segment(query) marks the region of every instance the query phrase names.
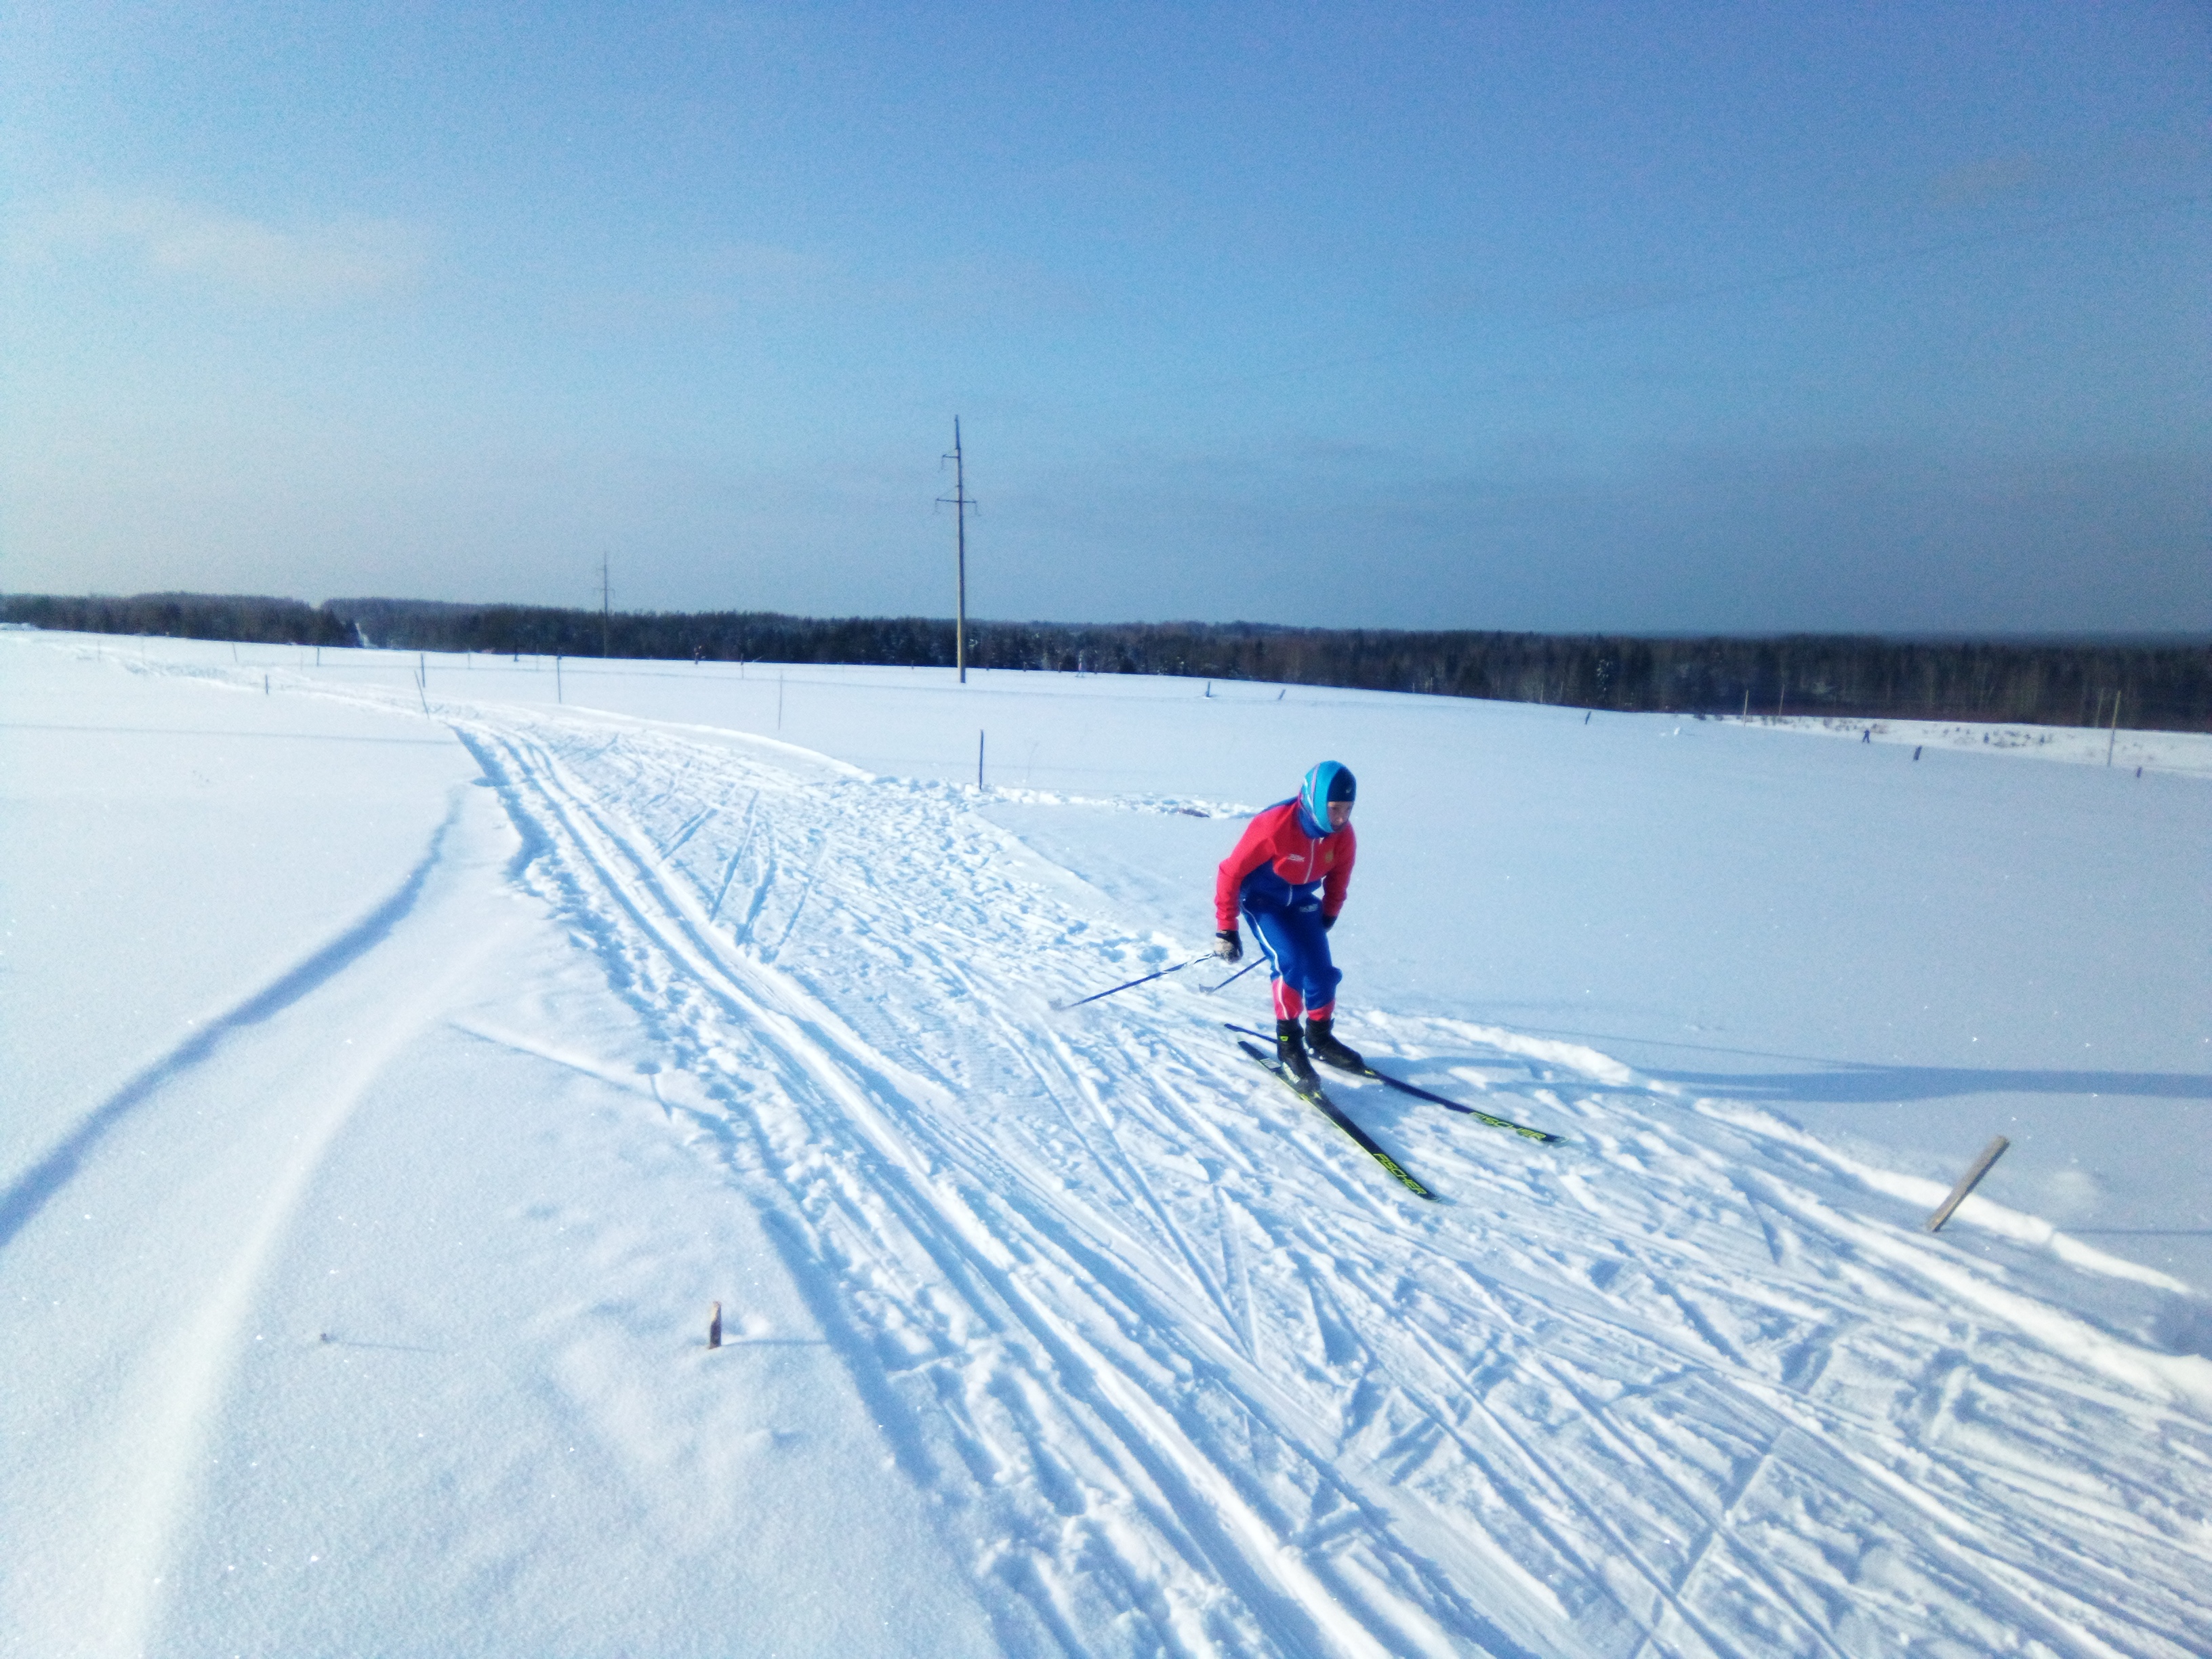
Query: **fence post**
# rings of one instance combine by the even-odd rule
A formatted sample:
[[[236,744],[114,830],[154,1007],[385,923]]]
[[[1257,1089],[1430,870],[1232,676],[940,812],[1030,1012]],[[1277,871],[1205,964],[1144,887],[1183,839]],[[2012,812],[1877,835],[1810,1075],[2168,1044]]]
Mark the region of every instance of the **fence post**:
[[[2000,1134],[1991,1141],[1955,1186],[1944,1201],[1925,1223],[1926,1230],[1932,1233],[1937,1231],[1979,1182],[2009,1145],[2008,1138]]]

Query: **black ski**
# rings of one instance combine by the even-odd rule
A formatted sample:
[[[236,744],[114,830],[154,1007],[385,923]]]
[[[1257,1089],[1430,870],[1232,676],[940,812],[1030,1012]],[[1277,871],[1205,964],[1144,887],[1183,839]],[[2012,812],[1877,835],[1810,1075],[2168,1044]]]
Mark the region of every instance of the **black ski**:
[[[1335,1105],[1316,1083],[1308,1083],[1291,1073],[1277,1060],[1251,1043],[1240,1040],[1237,1046],[1252,1060],[1331,1121],[1410,1192],[1422,1199],[1434,1201],[1437,1196],[1403,1168],[1388,1152]]]
[[[1368,1078],[1413,1096],[1472,1117],[1489,1126],[1503,1128],[1540,1143],[1553,1144],[1563,1141],[1561,1136],[1498,1116],[1431,1092],[1366,1065],[1349,1074]],[[1263,1038],[1266,1034],[1229,1023],[1227,1030]]]

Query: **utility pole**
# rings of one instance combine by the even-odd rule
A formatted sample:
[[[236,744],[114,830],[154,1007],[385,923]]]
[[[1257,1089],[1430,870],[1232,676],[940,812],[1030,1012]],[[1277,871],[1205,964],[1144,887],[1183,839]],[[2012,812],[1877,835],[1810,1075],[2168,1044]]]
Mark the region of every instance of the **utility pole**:
[[[955,448],[942,459],[951,460],[955,466],[956,485],[954,496],[939,499],[940,504],[951,504],[956,506],[956,563],[957,579],[956,609],[956,663],[959,684],[964,684],[966,672],[964,520],[974,503],[964,493],[964,476],[958,417],[954,417]]]
[[[603,609],[602,649],[603,660],[611,655],[609,646],[611,629],[611,594],[609,556],[603,552],[602,570]]]

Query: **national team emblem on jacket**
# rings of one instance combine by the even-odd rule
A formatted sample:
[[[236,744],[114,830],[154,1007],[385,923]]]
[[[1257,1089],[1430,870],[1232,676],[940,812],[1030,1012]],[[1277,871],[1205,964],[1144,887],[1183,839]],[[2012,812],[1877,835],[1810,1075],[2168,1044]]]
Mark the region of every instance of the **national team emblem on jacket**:
[[[1319,837],[1310,834],[1299,802],[1295,798],[1268,807],[1254,818],[1228,859],[1219,866],[1215,895],[1218,926],[1225,930],[1236,927],[1241,908],[1305,908],[1317,902],[1323,917],[1333,918],[1343,904],[1356,854],[1356,840],[1350,824]]]

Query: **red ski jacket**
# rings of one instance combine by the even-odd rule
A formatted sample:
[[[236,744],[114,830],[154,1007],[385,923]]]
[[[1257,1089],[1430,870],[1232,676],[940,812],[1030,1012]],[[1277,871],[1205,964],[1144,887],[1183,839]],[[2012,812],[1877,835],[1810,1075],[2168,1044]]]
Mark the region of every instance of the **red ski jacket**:
[[[1240,905],[1249,897],[1267,908],[1279,908],[1319,888],[1323,918],[1334,918],[1342,908],[1356,854],[1356,840],[1350,824],[1318,839],[1306,834],[1295,798],[1265,809],[1253,819],[1229,857],[1218,866],[1215,898],[1218,929],[1225,932],[1237,928]]]

